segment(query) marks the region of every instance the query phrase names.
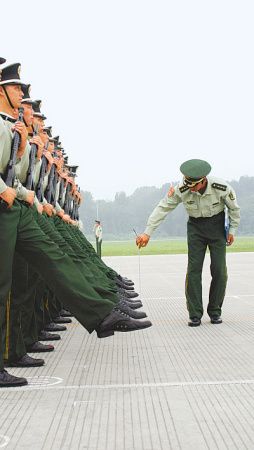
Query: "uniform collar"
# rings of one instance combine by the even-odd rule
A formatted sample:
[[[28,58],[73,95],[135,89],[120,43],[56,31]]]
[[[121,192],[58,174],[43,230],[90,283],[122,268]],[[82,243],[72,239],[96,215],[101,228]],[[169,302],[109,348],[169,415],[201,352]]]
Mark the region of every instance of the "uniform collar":
[[[0,116],[1,116],[3,120],[10,121],[8,122],[15,123],[16,121],[16,119],[8,114],[1,111],[0,112]]]

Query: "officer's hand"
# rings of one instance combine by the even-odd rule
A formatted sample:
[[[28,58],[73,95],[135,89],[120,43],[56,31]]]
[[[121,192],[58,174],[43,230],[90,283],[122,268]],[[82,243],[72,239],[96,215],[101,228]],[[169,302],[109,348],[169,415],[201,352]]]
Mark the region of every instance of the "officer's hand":
[[[53,212],[53,207],[52,205],[47,203],[48,204],[43,205],[43,211],[47,213],[46,214],[50,217],[52,216]]]
[[[37,210],[39,214],[42,214],[43,210],[43,205],[42,204],[38,204],[37,206]]]
[[[26,196],[25,201],[31,206],[32,206],[34,202],[34,198],[35,194],[34,191],[28,190]]]
[[[233,244],[234,240],[234,235],[230,234],[229,233],[227,240],[227,246],[229,246]]]
[[[150,237],[150,236],[144,233],[140,235],[136,238],[136,244],[139,248],[144,247],[148,244]]]
[[[8,208],[11,208],[15,199],[16,195],[16,190],[10,187],[6,187],[8,188],[3,192],[0,194],[0,198],[1,198],[8,204]]]
[[[37,159],[39,159],[40,161],[43,151],[44,145],[40,137],[39,136],[35,136],[31,138],[30,143],[30,144],[34,144],[37,145]]]
[[[17,155],[18,158],[20,158],[23,156],[27,142],[28,132],[26,127],[24,123],[19,121],[17,121],[14,125],[12,129],[16,131],[20,134],[20,138],[21,138],[19,147]]]

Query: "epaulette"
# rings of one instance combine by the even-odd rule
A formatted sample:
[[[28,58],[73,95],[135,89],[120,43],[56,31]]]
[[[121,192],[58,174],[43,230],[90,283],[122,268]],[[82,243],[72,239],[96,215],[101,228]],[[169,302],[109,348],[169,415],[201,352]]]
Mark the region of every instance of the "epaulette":
[[[188,190],[189,190],[189,187],[185,185],[184,185],[180,187],[179,186],[179,190],[182,194],[183,193]]]
[[[216,189],[223,191],[226,191],[227,189],[227,185],[225,185],[214,182],[211,186]]]

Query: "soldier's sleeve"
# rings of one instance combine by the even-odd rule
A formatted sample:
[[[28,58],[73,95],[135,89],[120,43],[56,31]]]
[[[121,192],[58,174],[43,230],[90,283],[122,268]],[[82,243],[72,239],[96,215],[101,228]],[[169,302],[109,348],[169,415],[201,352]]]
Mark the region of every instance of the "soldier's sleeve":
[[[167,214],[175,209],[180,202],[181,204],[181,197],[176,191],[172,192],[169,191],[169,194],[164,197],[155,208],[152,213],[148,219],[147,225],[145,230],[144,233],[150,236],[156,229],[162,221],[166,218]]]
[[[229,234],[230,234],[234,235],[236,232],[240,222],[240,208],[237,202],[235,191],[233,189],[229,184],[228,187],[225,199],[225,203],[228,209],[229,223]]]
[[[2,124],[0,121],[0,194],[6,190],[7,188],[7,186],[2,178],[1,170],[2,166],[1,161],[5,146],[4,129]]]
[[[58,212],[62,211],[62,209],[58,202],[56,200],[56,204],[55,207],[56,213],[60,213]]]
[[[16,191],[17,194],[16,197],[19,200],[25,201],[27,197],[28,191],[17,178],[16,178],[14,182],[14,186],[13,187]]]

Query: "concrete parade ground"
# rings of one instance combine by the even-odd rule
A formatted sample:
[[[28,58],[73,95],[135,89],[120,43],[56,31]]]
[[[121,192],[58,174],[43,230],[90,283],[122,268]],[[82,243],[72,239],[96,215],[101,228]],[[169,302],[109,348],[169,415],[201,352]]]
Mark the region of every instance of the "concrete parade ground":
[[[23,369],[8,369],[12,374],[28,377],[29,385],[22,388],[0,389],[0,449],[62,450],[67,449],[130,450],[157,450],[254,449],[254,253],[229,253],[228,262],[229,281],[223,311],[223,325],[212,325],[205,312],[201,327],[191,328],[187,326],[188,317],[185,304],[184,289],[187,255],[144,256],[140,258],[141,288],[141,298],[146,312],[153,325],[151,329],[130,333],[117,333],[114,337],[98,340],[95,334],[89,335],[75,319],[67,326],[68,330],[61,333],[62,339],[55,343],[55,351],[45,355],[46,364],[43,368]],[[135,281],[136,290],[139,291],[139,256],[105,258],[106,263]],[[203,282],[204,305],[206,306],[210,279],[209,268],[209,255],[206,255]]]

